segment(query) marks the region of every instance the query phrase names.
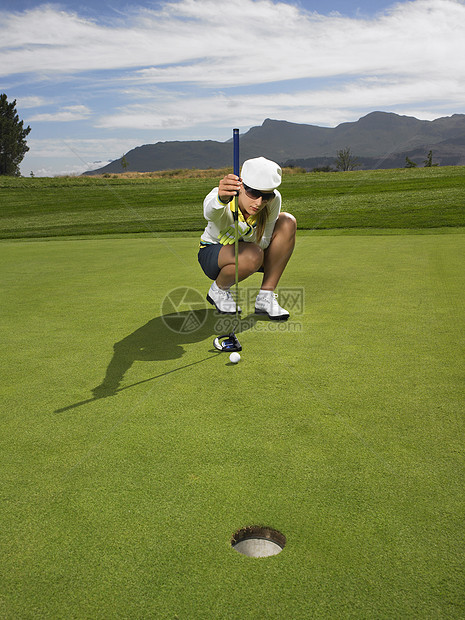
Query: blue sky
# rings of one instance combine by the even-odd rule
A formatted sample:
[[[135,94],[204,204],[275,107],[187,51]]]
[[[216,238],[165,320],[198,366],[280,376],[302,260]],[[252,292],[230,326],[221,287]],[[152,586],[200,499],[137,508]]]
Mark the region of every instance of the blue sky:
[[[332,127],[347,121],[353,121],[374,110],[385,110],[428,120],[465,112],[465,41],[465,0],[350,1],[332,0],[173,0],[162,2],[120,0],[43,2],[35,0],[0,0],[0,92],[6,93],[10,101],[16,98],[19,115],[32,129],[28,139],[29,150],[20,169],[24,175],[78,174],[116,159],[135,146],[169,140],[210,139],[224,141],[230,138],[232,126],[245,131],[269,118]]]

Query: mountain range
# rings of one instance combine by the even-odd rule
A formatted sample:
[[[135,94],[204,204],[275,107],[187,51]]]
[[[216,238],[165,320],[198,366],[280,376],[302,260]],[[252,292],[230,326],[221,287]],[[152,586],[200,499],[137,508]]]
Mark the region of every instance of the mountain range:
[[[347,122],[331,128],[266,119],[261,126],[253,127],[240,137],[240,161],[262,155],[277,162],[283,166],[299,166],[309,170],[319,167],[334,165],[338,150],[349,148],[358,161],[360,169],[370,169],[404,167],[407,156],[421,167],[429,151],[433,150],[433,162],[442,165],[465,165],[465,114],[456,114],[431,121],[427,121],[391,113],[375,111],[354,122]],[[136,171],[145,172],[187,168],[194,169],[223,168],[231,165],[231,140],[224,142],[207,140],[203,141],[170,141],[144,145],[130,150],[122,157],[98,169],[86,172],[87,175]]]

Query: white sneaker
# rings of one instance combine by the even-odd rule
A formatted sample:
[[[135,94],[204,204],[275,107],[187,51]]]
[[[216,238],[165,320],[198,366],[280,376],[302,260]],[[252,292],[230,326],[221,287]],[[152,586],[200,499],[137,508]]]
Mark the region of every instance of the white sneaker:
[[[216,307],[218,312],[224,314],[236,314],[236,304],[231,294],[230,290],[226,290],[220,289],[214,281],[207,295],[207,301]],[[238,305],[237,312],[241,313],[241,309]]]
[[[267,314],[271,320],[286,320],[290,317],[289,312],[282,308],[277,301],[277,294],[272,291],[260,291],[256,298],[255,307],[255,314]]]

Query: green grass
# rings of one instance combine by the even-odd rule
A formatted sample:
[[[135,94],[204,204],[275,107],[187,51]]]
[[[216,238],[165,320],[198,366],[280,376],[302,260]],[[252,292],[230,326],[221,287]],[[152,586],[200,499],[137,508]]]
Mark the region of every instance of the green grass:
[[[212,351],[212,341],[220,326],[212,312],[198,309],[192,318],[206,319],[201,329],[183,335],[169,330],[161,318],[170,310],[165,295],[187,285],[204,296],[209,285],[196,262],[196,238],[132,238],[38,242],[4,241],[0,246],[2,269],[2,382],[0,554],[0,614],[2,618],[279,618],[464,618],[464,468],[464,233],[455,234],[338,236],[302,234],[281,286],[305,291],[302,313],[296,308],[285,330],[249,315],[247,302],[242,334],[243,360],[231,367],[223,354]],[[252,523],[281,529],[289,541],[281,554],[269,559],[247,559],[229,547],[232,532]],[[346,175],[327,175],[322,183],[336,183]],[[27,230],[40,232],[44,219]],[[179,311],[187,317],[190,307],[180,304]],[[91,391],[105,381],[96,399]],[[258,275],[249,284],[258,288]]]
[[[215,186],[223,173],[210,171],[211,178],[200,177],[186,178],[179,176],[168,177],[112,178],[71,177],[61,178],[0,178],[0,192],[3,201],[0,213],[0,238],[37,238],[42,237],[192,231],[201,231],[205,224],[201,207],[204,196]],[[281,189],[284,199],[283,208],[297,216],[299,228],[312,230],[373,228],[390,229],[427,229],[431,228],[465,226],[465,213],[463,201],[465,190],[465,167],[429,168],[368,171],[340,173],[285,173]]]

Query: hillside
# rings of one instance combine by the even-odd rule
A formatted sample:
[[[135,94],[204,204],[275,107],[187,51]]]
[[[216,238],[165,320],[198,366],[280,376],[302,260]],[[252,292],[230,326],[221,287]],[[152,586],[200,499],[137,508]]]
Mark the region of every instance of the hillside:
[[[458,114],[429,121],[383,112],[373,112],[355,122],[343,123],[334,128],[330,128],[266,119],[261,126],[253,127],[241,136],[241,160],[263,155],[284,165],[299,165],[309,170],[315,167],[333,163],[338,149],[349,147],[365,169],[403,167],[407,156],[421,165],[428,151],[432,149],[435,162],[441,165],[465,165],[465,114]],[[125,154],[125,169],[121,158],[101,168],[84,173],[90,175],[128,171],[144,172],[184,168],[219,168],[229,166],[231,159],[231,142],[210,141],[175,141],[144,145],[131,150]]]

